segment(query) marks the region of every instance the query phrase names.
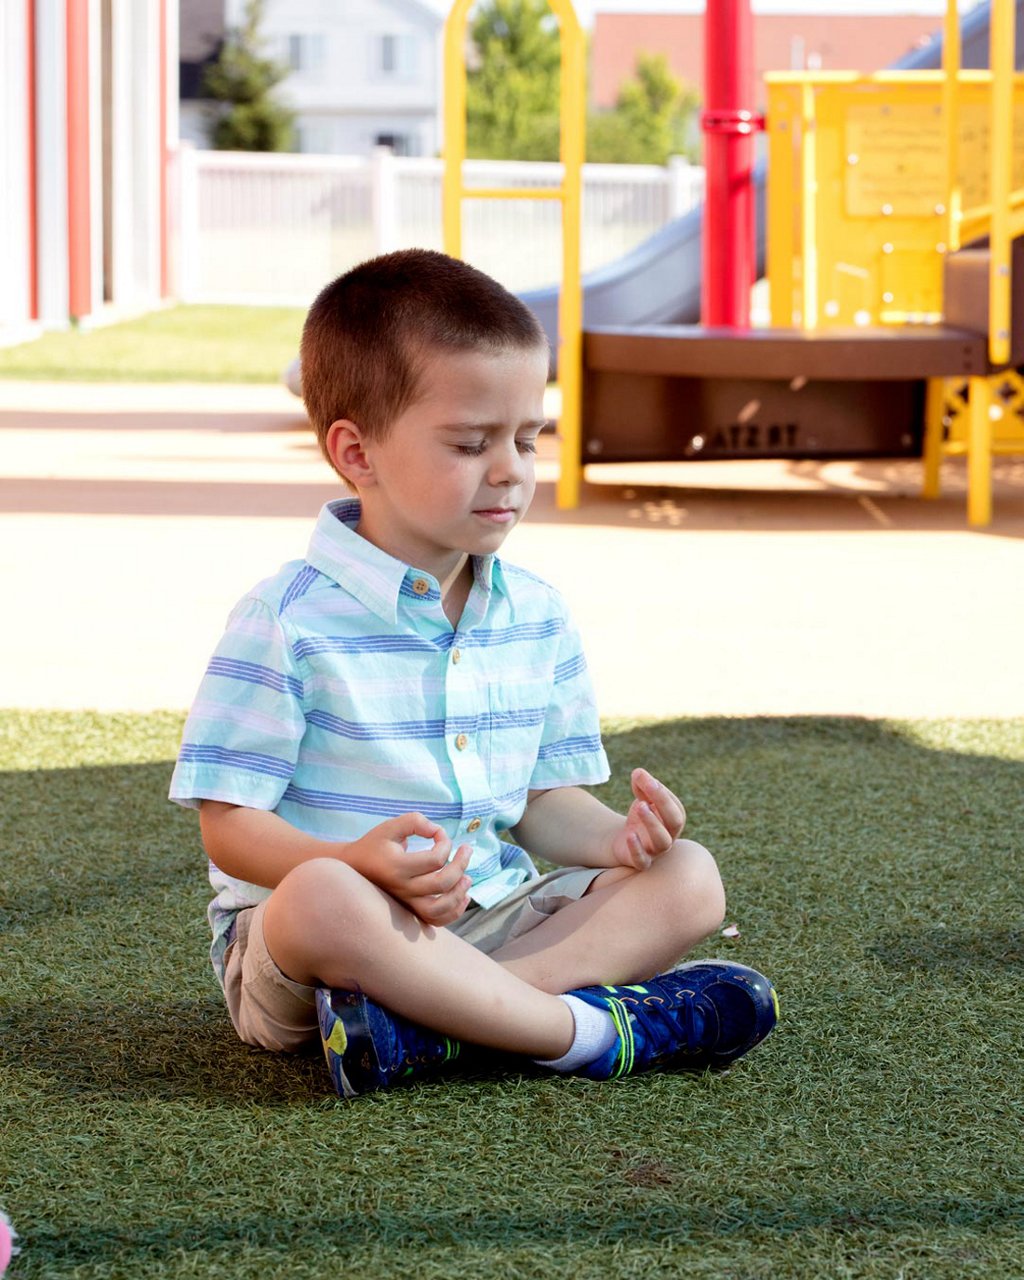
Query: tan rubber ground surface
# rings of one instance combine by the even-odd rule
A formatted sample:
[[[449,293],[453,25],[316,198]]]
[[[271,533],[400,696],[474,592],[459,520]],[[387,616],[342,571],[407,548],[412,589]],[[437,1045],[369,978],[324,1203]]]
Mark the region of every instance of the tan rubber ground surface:
[[[505,554],[555,583],[567,596],[583,631],[603,713],[642,716],[832,713],[878,716],[1019,716],[1024,710],[1024,457],[996,462],[995,519],[986,532],[966,528],[963,465],[945,463],[943,498],[920,501],[918,462],[744,462],[594,467],[579,510],[559,513],[554,504],[555,446],[544,441],[535,508],[506,544]],[[254,582],[303,550],[320,504],[342,491],[319,454],[298,402],[281,387],[113,386],[0,382],[0,566],[4,588],[0,645],[0,706],[125,709],[186,708],[230,606]]]

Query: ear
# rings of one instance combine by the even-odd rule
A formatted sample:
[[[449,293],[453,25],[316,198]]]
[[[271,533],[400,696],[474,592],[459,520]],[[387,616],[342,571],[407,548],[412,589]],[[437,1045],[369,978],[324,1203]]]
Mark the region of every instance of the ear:
[[[325,440],[325,450],[330,461],[339,474],[356,489],[366,488],[373,483],[373,470],[366,452],[363,435],[358,425],[347,419],[332,422]]]

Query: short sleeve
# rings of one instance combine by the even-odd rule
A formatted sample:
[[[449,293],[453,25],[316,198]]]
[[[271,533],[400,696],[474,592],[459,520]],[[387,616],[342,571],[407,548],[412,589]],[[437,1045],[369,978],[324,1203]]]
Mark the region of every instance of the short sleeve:
[[[601,740],[598,710],[578,631],[569,617],[565,614],[553,675],[552,689],[535,765],[529,784],[531,791],[563,786],[599,784],[610,777],[609,765]]]
[[[200,800],[209,799],[269,811],[278,806],[293,774],[305,726],[303,710],[303,685],[292,649],[279,618],[262,600],[248,596],[233,610],[225,632],[210,661],[185,726],[182,744],[172,779],[169,798],[185,807],[198,808]]]

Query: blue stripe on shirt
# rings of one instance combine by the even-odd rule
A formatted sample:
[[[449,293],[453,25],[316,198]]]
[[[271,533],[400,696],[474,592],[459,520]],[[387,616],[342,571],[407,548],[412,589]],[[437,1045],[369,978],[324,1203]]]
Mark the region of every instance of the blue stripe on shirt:
[[[489,647],[540,640],[558,636],[564,629],[564,624],[559,617],[541,622],[516,624],[501,628],[476,628],[460,638],[460,644],[465,647]]]
[[[460,733],[475,734],[491,731],[535,727],[544,723],[547,708],[538,707],[504,712],[483,712],[478,715],[451,716],[446,719],[406,721],[351,721],[322,710],[313,710],[306,715],[307,723],[343,738],[354,741],[378,741],[402,739],[422,740],[437,739]]]
[[[286,779],[292,776],[293,766],[290,761],[259,753],[231,750],[223,747],[185,742],[182,745],[179,757],[183,762],[212,764],[230,768],[238,768],[243,770]]]
[[[332,635],[305,637],[296,641],[293,646],[293,652],[298,659],[320,654],[332,653],[341,654],[418,652],[441,650],[450,647],[452,636],[445,637],[445,641],[429,639],[413,634],[399,635],[341,636]]]
[[[590,754],[600,748],[600,736],[580,736],[564,738],[550,743],[540,748],[537,754],[538,760],[547,760],[556,758]]]
[[[455,820],[460,821],[467,817],[478,817],[485,821],[495,813],[518,808],[526,798],[527,788],[519,788],[505,795],[451,803],[443,803],[421,800],[416,803],[377,796],[368,796],[319,790],[301,787],[292,782],[284,792],[283,800],[318,809],[366,814],[383,818],[399,816],[412,811],[419,812],[433,821]]]
[[[210,661],[207,667],[207,674],[265,686],[279,692],[288,692],[301,701],[303,694],[303,686],[301,681],[293,677],[285,675],[264,665],[215,655]]]
[[[282,598],[277,613],[282,614],[293,603],[304,596],[321,575],[316,569],[306,564],[289,585]]]
[[[554,668],[554,680],[556,684],[564,682],[587,670],[584,655],[581,653],[558,665]]]

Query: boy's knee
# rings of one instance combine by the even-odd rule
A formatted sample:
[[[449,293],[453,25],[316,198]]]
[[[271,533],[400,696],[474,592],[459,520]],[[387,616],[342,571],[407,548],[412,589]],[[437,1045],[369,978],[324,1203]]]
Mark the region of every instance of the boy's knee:
[[[673,873],[671,878],[675,891],[672,895],[673,908],[686,920],[691,928],[695,926],[705,935],[712,933],[721,925],[725,915],[725,892],[716,861],[707,849],[695,841],[681,838],[664,857],[669,859]]]
[[[371,886],[360,874],[346,864],[330,858],[314,858],[293,868],[274,890],[265,910],[264,929],[268,947],[279,968],[295,980],[310,985],[309,973],[321,975],[321,966],[327,954],[337,961],[342,955],[353,964],[371,946],[373,913],[370,904]]]
[[[273,892],[268,911],[279,919],[285,914],[296,929],[308,930],[310,935],[316,935],[323,924],[337,921],[341,915],[358,912],[361,899],[360,890],[368,884],[359,874],[346,864],[324,856],[300,863],[287,874]]]

